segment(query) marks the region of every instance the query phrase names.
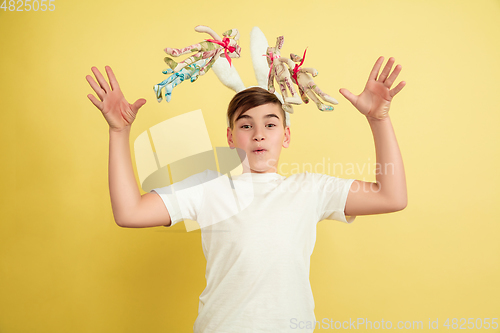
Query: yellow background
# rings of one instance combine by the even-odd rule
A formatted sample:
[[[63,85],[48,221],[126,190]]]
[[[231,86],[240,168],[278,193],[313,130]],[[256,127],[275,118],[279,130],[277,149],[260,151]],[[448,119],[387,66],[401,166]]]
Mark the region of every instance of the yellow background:
[[[445,318],[500,318],[499,174],[500,72],[500,4],[499,0],[465,1],[368,1],[188,1],[56,1],[54,12],[12,12],[0,10],[1,177],[0,272],[0,332],[190,332],[197,315],[198,298],[205,285],[205,265],[199,231],[187,233],[181,223],[172,228],[128,229],[118,227],[113,220],[107,183],[108,129],[104,118],[85,96],[93,91],[85,80],[92,66],[111,65],[129,102],[144,97],[148,102],[140,111],[131,131],[131,141],[151,126],[185,112],[202,109],[213,147],[226,145],[225,109],[233,93],[221,85],[212,71],[193,84],[187,82],[174,89],[171,103],[156,102],[152,86],[164,79],[164,47],[184,47],[207,37],[193,31],[196,24],[208,25],[219,33],[237,27],[241,34],[242,58],[233,60],[246,86],[255,84],[249,51],[249,32],[254,25],[260,27],[272,45],[278,35],[285,35],[283,55],[308,49],[305,65],[318,68],[320,74],[315,80],[323,90],[340,101],[334,112],[321,113],[312,104],[296,107],[291,119],[292,146],[283,152],[280,163],[308,163],[375,163],[373,139],[368,123],[337,90],[343,87],[359,94],[378,55],[392,56],[404,67],[399,77],[408,84],[394,100],[390,113],[404,160],[410,201],[406,210],[390,214],[358,217],[352,226],[333,221],[319,222],[316,248],[312,257],[310,278],[315,298],[317,319],[345,320],[363,318],[373,321],[422,321],[428,331],[428,321],[439,319],[440,331]],[[333,176],[374,181],[376,177],[366,171],[353,174],[334,172]],[[188,127],[176,145],[192,136]]]

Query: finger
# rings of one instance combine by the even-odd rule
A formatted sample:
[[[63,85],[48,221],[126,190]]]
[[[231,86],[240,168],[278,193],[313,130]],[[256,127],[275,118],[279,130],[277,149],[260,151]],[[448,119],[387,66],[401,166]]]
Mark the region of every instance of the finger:
[[[105,92],[95,81],[92,76],[88,75],[87,74],[86,78],[90,85],[96,93],[100,100],[103,101],[105,93]]]
[[[406,84],[406,82],[404,81],[402,81],[393,89],[389,92],[391,96],[392,97],[393,97],[403,89]]]
[[[98,81],[102,89],[107,93],[111,91],[111,90],[108,84],[100,72],[96,67],[92,67],[92,70]]]
[[[103,102],[97,100],[97,98],[91,94],[87,95],[87,96],[90,100],[98,109],[102,111],[103,106]]]
[[[377,81],[382,82],[384,82],[389,74],[394,63],[395,59],[391,57],[388,61],[382,72],[377,80]]]
[[[398,76],[402,69],[402,67],[401,65],[397,65],[394,70],[384,83],[387,88],[390,88]]]
[[[139,99],[131,106],[133,107],[131,107],[134,112],[134,113],[138,113],[137,112],[146,102],[146,100],[144,99]]]
[[[344,88],[343,88],[338,91],[342,94],[342,95],[354,105],[356,105],[356,103],[358,98],[359,97],[353,94],[348,90]]]
[[[118,89],[120,88],[117,80],[112,70],[109,66],[107,66],[105,67],[109,80],[109,81],[111,85],[112,90]]]
[[[384,59],[384,57],[382,56],[378,58],[369,76],[369,79],[367,80],[376,80],[378,74],[382,63],[383,63]]]

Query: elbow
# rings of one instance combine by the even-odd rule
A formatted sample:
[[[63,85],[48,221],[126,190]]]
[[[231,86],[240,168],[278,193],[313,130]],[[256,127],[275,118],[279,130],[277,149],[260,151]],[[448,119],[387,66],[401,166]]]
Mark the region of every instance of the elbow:
[[[400,211],[404,210],[407,206],[407,200],[406,198],[403,200],[398,200],[393,202],[391,211],[394,212]]]
[[[122,217],[123,218],[119,218],[115,217],[114,220],[117,226],[118,226],[122,228],[129,228],[131,227],[130,222]]]
[[[397,192],[393,193],[392,192],[390,196],[386,196],[386,206],[390,211],[388,212],[395,212],[404,210],[407,206],[408,202],[407,193],[406,191],[399,191],[399,193]]]
[[[405,209],[407,207],[407,203],[405,201],[405,203],[397,205],[394,210],[394,212],[401,211]]]
[[[402,195],[400,196],[396,196],[386,197],[381,204],[382,207],[383,205],[383,213],[391,213],[404,210],[407,206],[407,197],[406,195]]]
[[[127,226],[128,225],[121,220],[115,219],[115,221],[116,225],[122,228],[126,228]]]

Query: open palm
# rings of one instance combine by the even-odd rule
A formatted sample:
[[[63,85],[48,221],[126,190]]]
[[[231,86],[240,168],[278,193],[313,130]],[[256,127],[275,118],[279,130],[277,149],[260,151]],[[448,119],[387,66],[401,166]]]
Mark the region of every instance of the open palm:
[[[360,95],[355,95],[345,88],[340,89],[340,93],[345,97],[364,115],[371,118],[382,119],[388,116],[391,101],[394,96],[402,90],[406,83],[402,81],[394,88],[391,90],[390,88],[396,79],[402,69],[402,65],[397,65],[391,73],[391,69],[394,63],[395,59],[391,57],[378,78],[377,77],[384,59],[383,57],[379,57],[374,66],[370,74],[366,85],[363,91]]]
[[[102,113],[112,130],[121,130],[126,127],[131,125],[134,120],[139,109],[146,103],[146,99],[139,99],[133,104],[129,104],[125,98],[121,90],[112,70],[109,66],[105,67],[111,86],[111,88],[97,68],[92,67],[92,71],[96,77],[99,84],[95,82],[92,76],[88,75],[85,77],[99,98],[100,102],[93,94],[86,95],[91,101]]]

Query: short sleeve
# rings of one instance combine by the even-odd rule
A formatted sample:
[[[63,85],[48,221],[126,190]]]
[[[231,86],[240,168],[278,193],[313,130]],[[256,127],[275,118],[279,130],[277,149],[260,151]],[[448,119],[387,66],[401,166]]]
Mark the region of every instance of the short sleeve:
[[[188,219],[196,221],[200,212],[203,202],[204,186],[202,184],[218,176],[209,170],[206,170],[200,173],[195,174],[171,185],[165,187],[152,189],[150,192],[156,192],[162,199],[168,211],[171,218],[171,226],[172,226],[181,221]]]
[[[316,178],[316,182],[317,186],[316,190],[318,207],[317,207],[320,218],[320,221],[326,219],[331,220],[335,220],[347,223],[352,223],[356,216],[346,216],[344,213],[346,203],[350,188],[355,179],[347,179],[339,178],[323,174],[313,174]]]

